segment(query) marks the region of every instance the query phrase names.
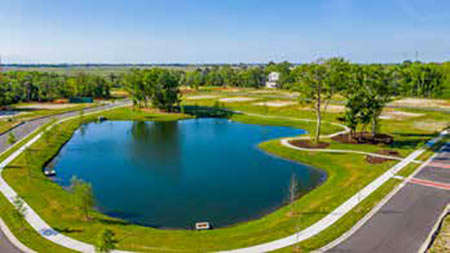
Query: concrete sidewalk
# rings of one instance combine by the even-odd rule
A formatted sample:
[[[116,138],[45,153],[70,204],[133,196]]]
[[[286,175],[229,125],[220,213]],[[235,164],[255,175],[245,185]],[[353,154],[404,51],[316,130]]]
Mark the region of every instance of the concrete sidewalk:
[[[94,246],[78,241],[54,231],[26,202],[25,206],[27,210],[25,218],[30,225],[43,237],[55,243],[68,248],[83,252],[95,252]],[[36,120],[23,125],[13,130],[19,140],[27,136],[50,120],[50,118],[46,118],[44,119]],[[40,138],[42,134],[38,134],[19,149],[11,154],[7,159],[0,162],[0,174],[5,167],[23,152],[26,148],[30,146]],[[0,190],[5,197],[12,203],[18,194],[8,185],[0,175]],[[127,105],[127,101],[89,109],[85,110],[86,115]],[[5,233],[0,235],[0,252],[4,252],[2,246],[4,245],[5,252],[21,252],[5,237],[1,236]],[[73,112],[59,115],[56,117],[62,121],[78,115],[78,112]],[[0,153],[5,151],[9,148],[5,145],[5,139],[6,135],[0,136]]]

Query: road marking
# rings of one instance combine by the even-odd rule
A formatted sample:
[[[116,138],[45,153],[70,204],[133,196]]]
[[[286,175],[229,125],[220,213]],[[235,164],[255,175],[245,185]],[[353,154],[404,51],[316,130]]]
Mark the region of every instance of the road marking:
[[[426,180],[414,178],[412,178],[408,180],[410,183],[422,185],[432,187],[446,190],[450,190],[450,184],[443,183]]]

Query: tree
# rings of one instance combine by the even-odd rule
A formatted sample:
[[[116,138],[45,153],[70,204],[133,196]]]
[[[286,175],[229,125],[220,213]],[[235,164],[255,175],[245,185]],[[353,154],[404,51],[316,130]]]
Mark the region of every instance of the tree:
[[[300,102],[304,103],[311,104],[316,113],[317,125],[314,140],[317,144],[319,140],[321,132],[322,114],[322,105],[326,105],[335,93],[341,89],[349,79],[348,71],[349,71],[348,63],[344,60],[339,58],[333,58],[326,60],[320,60],[314,63],[307,65],[302,65],[294,69],[293,74],[296,82],[293,89],[300,92]]]
[[[114,238],[114,234],[111,230],[107,229],[104,229],[99,235],[97,241],[96,248],[96,252],[103,253],[108,253],[116,249],[116,241]]]
[[[360,66],[357,70],[359,77],[356,84],[358,89],[364,90],[365,91],[358,94],[361,96],[365,96],[366,102],[365,100],[366,112],[368,118],[369,116],[372,126],[372,136],[375,137],[378,127],[379,117],[387,103],[391,101],[392,94],[391,85],[393,78],[393,73],[391,70],[387,69],[380,65],[369,65],[365,66]]]
[[[8,145],[12,145],[16,143],[17,139],[13,132],[11,131],[8,136],[8,137],[7,141]]]
[[[161,109],[172,113],[174,105],[179,104],[180,100],[180,96],[179,83],[177,79],[173,74],[166,70],[162,71],[157,80],[157,83],[155,89],[154,95],[152,101],[155,107]]]
[[[89,212],[91,208],[95,205],[95,199],[92,190],[92,185],[74,176],[71,180],[71,184],[70,189],[74,198],[75,198],[75,202],[82,211],[83,216],[85,220],[89,220]]]

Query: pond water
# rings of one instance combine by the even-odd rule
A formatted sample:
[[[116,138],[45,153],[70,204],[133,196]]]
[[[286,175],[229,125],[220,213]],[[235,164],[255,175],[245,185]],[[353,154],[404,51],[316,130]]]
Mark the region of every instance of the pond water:
[[[263,141],[281,137],[303,134],[303,130],[285,127],[276,127],[239,123],[221,119],[202,118],[170,122],[153,122],[109,121],[85,124],[79,129],[48,166],[56,169],[57,173],[56,182],[65,187],[70,185],[70,179],[75,176],[92,184],[98,210],[110,216],[120,218],[132,223],[161,228],[193,228],[195,222],[208,221],[215,227],[221,227],[256,218],[275,210],[287,202],[290,178],[295,174],[301,190],[305,192],[315,187],[323,181],[324,174],[312,168],[269,155],[258,148],[257,144]]]

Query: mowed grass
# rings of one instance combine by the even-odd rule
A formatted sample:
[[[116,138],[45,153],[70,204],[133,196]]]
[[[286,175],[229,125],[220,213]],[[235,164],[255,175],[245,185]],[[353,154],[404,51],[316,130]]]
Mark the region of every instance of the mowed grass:
[[[277,139],[260,144],[260,149],[287,159],[307,164],[327,172],[327,179],[322,185],[303,196],[293,204],[282,208],[260,219],[225,228],[208,231],[161,230],[129,224],[94,211],[92,213],[93,219],[87,222],[82,221],[79,210],[72,204],[73,200],[70,194],[54,183],[43,176],[41,172],[43,165],[56,154],[62,144],[68,140],[80,124],[80,120],[73,120],[63,124],[48,144],[41,140],[32,148],[34,154],[31,169],[26,168],[23,156],[18,158],[4,173],[4,177],[49,224],[71,237],[93,244],[98,233],[106,227],[114,231],[118,240],[118,246],[122,249],[153,252],[164,251],[198,252],[230,249],[255,245],[287,236],[318,221],[397,162],[393,161],[375,165],[367,163],[363,155],[302,152],[286,148]],[[400,149],[405,155],[426,140],[435,135],[434,132],[414,129],[410,121],[393,122],[395,121],[381,121],[382,131],[399,137],[400,144],[392,148]],[[274,116],[314,119],[315,113],[300,106],[277,108],[268,108],[252,105],[252,101],[245,103],[231,103],[224,105],[229,109]],[[185,119],[186,115],[174,114],[163,114],[153,111],[134,111],[129,108],[123,108],[92,116],[86,116],[85,121],[102,114],[112,120],[172,120]],[[234,115],[232,119],[248,123],[291,126],[305,129],[309,132],[313,132],[316,123],[240,115]],[[303,249],[311,249],[336,237],[356,222],[358,216],[345,216],[341,230],[335,226],[321,233],[310,242],[300,246]],[[368,145],[355,145],[331,143],[336,147],[352,149],[373,150],[381,148]],[[342,128],[324,123],[323,130],[324,135],[342,130]],[[332,113],[324,113],[324,121],[336,122],[340,114]],[[385,192],[381,192],[379,197],[368,197],[367,210],[376,203]],[[194,101],[191,105],[213,105],[215,100]],[[360,211],[360,216],[366,211]]]
[[[90,243],[94,243],[98,233],[104,228],[108,228],[114,231],[119,239],[119,248],[138,251],[171,250],[191,251],[192,249],[209,250],[217,250],[248,246],[268,241],[292,234],[300,227],[307,227],[326,215],[362,187],[371,181],[391,166],[393,162],[368,166],[364,160],[364,156],[323,154],[319,153],[305,155],[299,152],[284,147],[276,140],[263,143],[259,146],[264,150],[288,159],[306,163],[318,168],[322,168],[328,175],[326,182],[301,198],[292,205],[284,207],[260,219],[226,228],[208,231],[178,231],[160,230],[128,224],[122,221],[110,218],[98,212],[92,212],[93,219],[87,222],[82,221],[79,210],[72,203],[72,196],[58,185],[44,177],[41,172],[43,164],[53,156],[59,149],[60,145],[70,138],[72,133],[80,125],[80,120],[73,120],[62,124],[58,129],[51,130],[55,133],[52,140],[48,145],[42,138],[32,149],[32,169],[27,168],[23,155],[14,161],[4,172],[4,177],[37,212],[50,224],[56,229],[74,238]],[[185,118],[181,115],[163,114],[155,114],[147,112],[134,112],[130,109],[124,108],[101,114],[111,119],[132,119],[173,120]],[[89,116],[84,118],[89,121]],[[328,165],[334,163],[333,167]]]

